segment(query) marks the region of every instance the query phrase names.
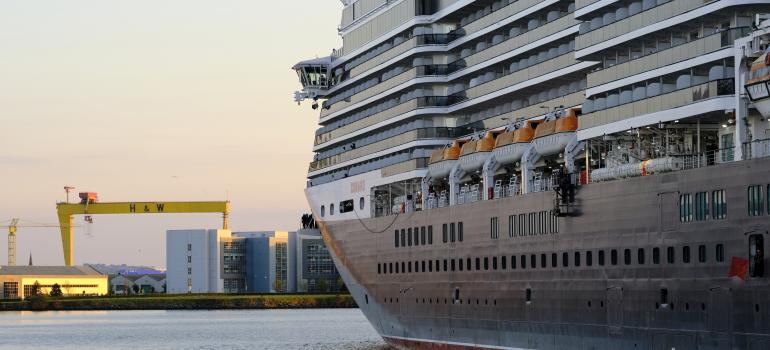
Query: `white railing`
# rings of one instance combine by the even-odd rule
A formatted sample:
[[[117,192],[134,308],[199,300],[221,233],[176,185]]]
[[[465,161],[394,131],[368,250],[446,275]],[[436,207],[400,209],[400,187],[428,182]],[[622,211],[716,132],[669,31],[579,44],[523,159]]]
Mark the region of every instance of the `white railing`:
[[[743,144],[743,154],[746,159],[754,159],[759,158],[770,157],[770,139],[762,139],[749,142]]]

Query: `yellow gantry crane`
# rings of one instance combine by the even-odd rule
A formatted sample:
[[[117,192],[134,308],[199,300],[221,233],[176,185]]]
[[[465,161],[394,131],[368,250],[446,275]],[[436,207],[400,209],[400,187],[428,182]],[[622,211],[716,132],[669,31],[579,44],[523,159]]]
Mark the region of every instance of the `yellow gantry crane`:
[[[26,223],[21,220],[17,218],[13,218],[8,225],[0,225],[0,228],[8,228],[8,266],[16,266],[16,232],[19,227],[36,228],[49,228],[60,227],[60,225],[54,224],[32,223]]]
[[[228,218],[230,207],[230,201],[169,202],[98,202],[97,194],[93,192],[81,192],[78,197],[82,200],[78,203],[71,203],[67,202],[57,203],[57,212],[61,230],[61,236],[65,265],[72,266],[74,262],[73,257],[73,236],[72,231],[73,215],[85,215],[85,220],[91,222],[91,215],[102,214],[154,214],[177,213],[223,213],[223,229],[228,229]]]

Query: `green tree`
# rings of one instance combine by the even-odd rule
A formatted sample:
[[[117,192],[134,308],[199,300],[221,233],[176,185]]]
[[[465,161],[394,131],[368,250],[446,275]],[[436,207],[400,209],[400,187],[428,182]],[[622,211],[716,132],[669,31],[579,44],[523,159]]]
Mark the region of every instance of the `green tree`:
[[[324,292],[324,293],[329,291],[329,285],[326,279],[319,279],[316,285],[317,290],[320,292]]]
[[[39,282],[37,281],[36,280],[32,286],[31,291],[29,296],[36,296],[40,294],[41,287]]]
[[[54,283],[52,287],[50,292],[50,296],[53,297],[61,297],[63,294],[61,288],[61,287],[58,283]]]

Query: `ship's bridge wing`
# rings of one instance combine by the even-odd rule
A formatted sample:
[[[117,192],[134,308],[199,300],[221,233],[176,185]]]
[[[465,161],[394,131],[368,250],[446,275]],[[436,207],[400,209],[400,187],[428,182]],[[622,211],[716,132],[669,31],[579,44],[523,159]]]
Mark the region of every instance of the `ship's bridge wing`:
[[[295,100],[298,102],[307,98],[311,98],[315,100],[320,97],[324,96],[329,86],[329,68],[331,64],[331,56],[302,61],[294,65],[292,69],[296,71],[303,88],[301,92],[295,92]]]

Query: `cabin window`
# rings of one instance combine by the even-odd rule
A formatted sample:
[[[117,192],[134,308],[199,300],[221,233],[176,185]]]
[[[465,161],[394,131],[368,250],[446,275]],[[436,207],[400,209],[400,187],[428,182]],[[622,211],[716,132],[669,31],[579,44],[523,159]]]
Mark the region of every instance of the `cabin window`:
[[[532,292],[530,288],[527,288],[525,294],[525,299],[527,303],[530,303],[532,299]]]
[[[432,225],[431,225],[427,227],[428,231],[428,244],[433,244],[433,232]]]
[[[457,260],[457,264],[458,264],[459,271],[463,271],[464,266],[463,259],[461,258]]]
[[[457,223],[458,231],[458,241],[461,242],[462,242],[464,238],[463,235],[464,235],[463,231],[463,222],[459,222]]]
[[[381,265],[379,262],[377,265],[377,273],[380,274],[381,274]]]
[[[471,259],[469,256],[466,260],[466,268],[469,272],[472,268]]]
[[[618,264],[618,255],[617,250],[613,249],[611,251],[611,265],[613,265],[613,266]]]
[[[401,246],[404,247],[406,246],[406,231],[405,229],[401,229]]]
[[[361,210],[363,210],[365,206],[365,201],[363,197],[360,197],[359,202],[359,206]]]
[[[674,247],[668,247],[667,250],[667,261],[670,265],[671,264],[675,263],[675,251]]]
[[[637,256],[638,264],[640,265],[644,265],[645,263],[645,252],[643,248],[639,248],[637,251]]]
[[[552,253],[551,256],[551,267],[554,268],[558,266],[558,260],[557,255],[556,253]]]
[[[600,266],[604,266],[605,264],[605,253],[603,250],[599,250],[601,251],[598,251],[598,263]]]
[[[624,264],[626,265],[630,265],[631,263],[631,250],[629,249],[625,249],[624,252]]]
[[[419,235],[419,227],[414,227],[414,245],[417,246],[420,244]]]
[[[530,237],[537,234],[536,224],[537,222],[536,213],[529,213],[529,219],[527,233]]]
[[[481,265],[480,260],[481,262],[480,258],[477,257],[475,260],[475,270],[477,270],[477,271],[481,269]]]
[[[490,234],[492,239],[497,239],[499,238],[499,234],[498,230],[499,228],[498,221],[498,217],[492,217],[490,220]]]
[[[442,233],[443,243],[447,243],[448,241],[448,226],[445,222],[443,225],[442,223]]]
[[[724,248],[723,244],[717,244],[715,248],[715,257],[717,262],[723,262],[724,260]]]
[[[704,245],[699,245],[698,250],[698,258],[699,262],[704,263],[705,263],[707,259],[706,252],[706,246]]]
[[[411,273],[412,271],[412,263],[410,260],[407,265],[408,269],[408,272]]]
[[[516,215],[509,215],[508,218],[508,225],[509,237],[513,237],[516,236]]]
[[[401,262],[401,269],[402,273],[406,273],[405,266],[405,262]]]
[[[448,262],[445,258],[443,261],[443,271],[448,271]]]
[[[683,246],[682,251],[682,258],[684,263],[690,263],[690,247],[688,246]]]
[[[395,247],[399,247],[399,231],[397,230],[395,230],[394,239],[394,245]]]
[[[489,268],[489,259],[488,257],[484,257],[484,270],[488,270]]]
[[[708,198],[708,192],[699,192],[695,194],[695,220],[699,221],[703,221],[707,219],[709,215]]]
[[[591,251],[587,251],[586,254],[586,266],[592,266],[593,262],[593,255]]]
[[[455,271],[456,267],[456,261],[453,259],[451,259],[451,265],[450,263],[451,271]]]
[[[580,267],[581,263],[581,257],[580,252],[575,252],[574,255],[574,259],[575,267]]]
[[[433,272],[433,265],[432,260],[429,260],[428,263],[428,270],[429,272]]]
[[[412,246],[412,228],[408,228],[407,231],[407,242],[408,246]]]
[[[551,231],[549,232],[554,233],[559,233],[558,220],[559,217],[557,216],[555,211],[551,211],[550,213]]]
[[[420,243],[421,245],[425,245],[426,243],[426,229],[424,226],[420,228]]]
[[[660,262],[660,250],[658,247],[654,247],[656,248],[653,248],[652,258],[653,260],[653,264],[659,264]]]
[[[693,217],[692,212],[692,195],[688,193],[689,194],[681,194],[679,201],[679,208],[680,222],[688,222],[692,221]]]
[[[493,270],[497,270],[498,268],[498,260],[496,256],[492,258],[492,268]]]
[[[547,266],[547,261],[546,254],[541,254],[540,257],[541,264],[541,268],[546,268]]]
[[[325,215],[325,207],[326,206],[322,205],[320,211],[321,209],[321,217],[324,217]]]
[[[660,304],[663,305],[667,305],[668,303],[668,289],[666,288],[661,288],[660,291]]]
[[[348,199],[350,200],[346,200],[339,203],[339,209],[340,213],[344,213],[353,211],[354,209],[354,203],[352,199]]]
[[[334,215],[335,213],[334,208],[334,204],[330,204],[330,215]]]
[[[725,189],[712,191],[711,203],[711,207],[712,219],[716,220],[725,219],[727,214],[727,207],[725,195],[725,190]]]
[[[531,254],[530,257],[530,267],[532,268],[536,268],[537,266],[537,261],[536,256],[535,254]]]
[[[506,257],[507,256],[502,256],[501,259],[501,269],[503,270],[507,269],[506,262],[507,262]]]
[[[517,261],[516,256],[511,256],[511,269],[515,270],[517,266]]]
[[[569,261],[568,263],[569,257],[569,256],[567,252],[564,252],[562,255],[562,266],[564,267],[568,267],[569,265]]]
[[[455,223],[450,223],[449,228],[450,226],[450,242],[454,243],[456,240],[456,233],[455,228],[456,230]]]
[[[397,263],[395,264],[396,268],[396,272],[398,275],[399,271],[399,264]]]
[[[749,277],[762,277],[764,268],[764,256],[763,252],[764,248],[763,237],[761,234],[754,234],[749,237]]]
[[[753,185],[748,187],[748,216],[760,216],[764,213],[763,206],[763,185]]]
[[[521,255],[520,258],[520,265],[521,269],[526,269],[526,255]]]
[[[422,272],[426,272],[426,263],[423,259],[423,261],[421,261],[421,270]]]
[[[525,214],[519,214],[518,216],[517,229],[518,227],[516,236],[522,236],[526,235],[526,218]]]

